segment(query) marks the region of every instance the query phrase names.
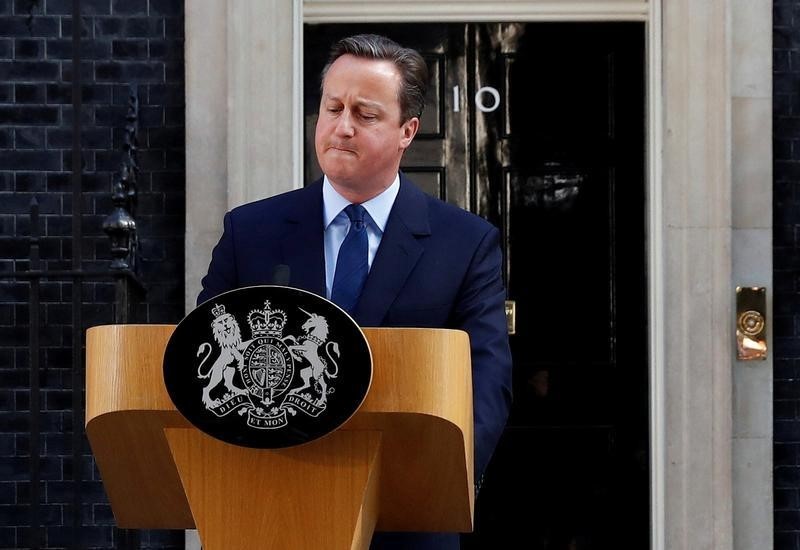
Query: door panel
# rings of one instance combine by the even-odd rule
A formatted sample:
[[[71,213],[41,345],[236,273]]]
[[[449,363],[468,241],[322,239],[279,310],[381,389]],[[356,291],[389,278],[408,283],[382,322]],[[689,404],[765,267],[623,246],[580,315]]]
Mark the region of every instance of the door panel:
[[[638,23],[610,24],[498,24],[306,25],[306,79],[307,175],[314,175],[313,126],[320,96],[309,95],[308,82],[315,81],[331,41],[339,37],[361,32],[378,32],[421,51],[430,64],[432,81],[421,132],[404,158],[402,169],[427,192],[484,216],[502,230],[507,288],[517,307],[516,334],[510,337],[514,362],[514,404],[508,426],[486,474],[476,506],[476,532],[461,538],[465,549],[528,548],[545,550],[649,547],[648,391],[644,193],[644,26]]]

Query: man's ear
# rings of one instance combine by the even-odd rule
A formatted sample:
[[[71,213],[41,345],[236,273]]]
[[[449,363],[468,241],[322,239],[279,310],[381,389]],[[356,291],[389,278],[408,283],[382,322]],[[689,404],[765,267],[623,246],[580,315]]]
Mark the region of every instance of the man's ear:
[[[419,128],[419,124],[420,122],[418,117],[412,117],[401,125],[402,136],[400,144],[400,148],[403,150],[409,147]]]

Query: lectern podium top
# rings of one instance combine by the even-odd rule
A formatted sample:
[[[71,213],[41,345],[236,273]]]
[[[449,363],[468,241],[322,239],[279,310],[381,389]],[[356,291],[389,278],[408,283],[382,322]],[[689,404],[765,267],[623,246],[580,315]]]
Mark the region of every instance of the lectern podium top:
[[[360,409],[340,430],[375,433],[381,443],[376,530],[417,531],[469,531],[472,527],[474,497],[472,393],[468,335],[460,331],[441,329],[412,329],[364,328],[373,355],[374,371],[371,389]],[[119,526],[130,528],[192,528],[195,523],[164,430],[172,428],[195,430],[175,408],[167,394],[161,374],[163,352],[174,325],[115,325],[95,327],[87,332],[87,432]],[[246,450],[261,453],[313,452],[314,442],[285,450]]]

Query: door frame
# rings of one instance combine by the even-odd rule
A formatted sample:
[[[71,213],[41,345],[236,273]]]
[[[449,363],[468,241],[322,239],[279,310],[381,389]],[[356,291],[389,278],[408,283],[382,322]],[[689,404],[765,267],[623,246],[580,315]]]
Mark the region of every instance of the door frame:
[[[747,197],[771,195],[771,167],[760,169],[758,183],[737,187],[732,167],[747,155],[763,164],[763,149],[756,143],[742,146],[731,128],[735,121],[740,132],[747,119],[740,99],[757,100],[760,112],[771,113],[771,86],[765,91],[758,82],[771,81],[771,64],[765,80],[763,70],[748,83],[740,67],[759,67],[730,28],[742,26],[743,12],[757,10],[758,21],[771,20],[770,4],[745,0],[686,0],[679,2],[628,0],[522,0],[499,4],[476,0],[374,0],[367,2],[336,0],[245,0],[234,2],[186,2],[187,174],[187,223],[186,302],[189,310],[220,232],[223,212],[239,204],[302,186],[302,62],[303,24],[308,22],[641,21],[646,26],[647,122],[647,224],[652,548],[733,548],[735,515],[738,532],[755,533],[763,548],[772,544],[771,449],[771,392],[767,426],[748,432],[759,445],[755,457],[769,456],[767,473],[741,474],[734,455],[740,431],[734,418],[733,385],[741,365],[734,359],[732,306],[735,283],[771,285],[771,257],[753,273],[742,269],[748,254],[733,249],[737,241],[754,242],[763,248],[765,235],[771,232],[771,200],[754,215],[759,220],[743,222],[734,205],[753,203]],[[744,504],[756,494],[768,518]],[[209,66],[223,75],[209,80]],[[751,391],[751,387],[737,386],[737,392]],[[764,401],[763,391],[751,401]],[[771,371],[771,357],[763,370]],[[769,26],[758,31],[772,33]]]

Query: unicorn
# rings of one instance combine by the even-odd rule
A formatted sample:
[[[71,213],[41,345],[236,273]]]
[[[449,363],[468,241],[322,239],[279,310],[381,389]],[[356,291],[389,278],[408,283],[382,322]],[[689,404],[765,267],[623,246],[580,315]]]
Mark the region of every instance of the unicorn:
[[[328,393],[333,393],[333,388],[328,388],[326,378],[333,379],[338,376],[338,365],[335,359],[340,357],[338,342],[326,342],[329,330],[327,320],[322,316],[299,309],[309,317],[301,327],[306,335],[300,337],[299,343],[292,335],[285,339],[294,343],[288,346],[292,354],[299,359],[305,359],[310,365],[300,370],[300,376],[303,381],[303,385],[290,391],[289,394],[298,394],[305,389],[310,388],[313,382],[321,395],[318,401],[319,406],[326,404]],[[328,363],[319,353],[321,346],[334,368],[333,373],[327,369]]]

